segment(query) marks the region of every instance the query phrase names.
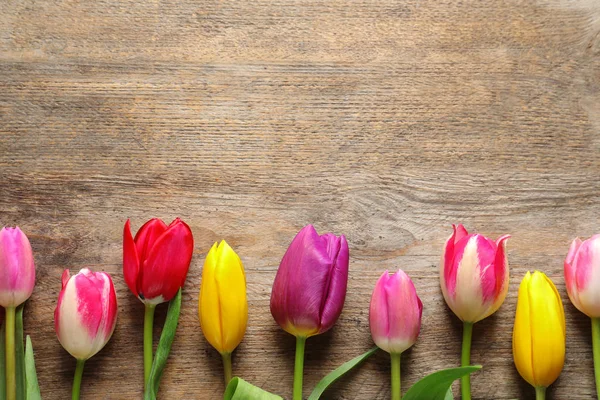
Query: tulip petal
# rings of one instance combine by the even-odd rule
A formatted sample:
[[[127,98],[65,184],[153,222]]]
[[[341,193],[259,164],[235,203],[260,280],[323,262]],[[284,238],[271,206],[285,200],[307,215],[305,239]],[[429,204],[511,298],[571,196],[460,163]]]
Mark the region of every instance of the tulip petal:
[[[449,295],[454,296],[456,284],[456,273],[457,264],[454,263],[455,255],[455,248],[457,243],[461,241],[464,237],[468,236],[468,232],[461,223],[457,226],[453,224],[453,232],[446,242],[444,253],[443,270],[444,286]]]
[[[369,316],[370,328],[372,337],[376,345],[386,351],[389,349],[389,340],[390,326],[388,306],[388,301],[386,288],[388,280],[390,279],[387,269],[378,280],[373,291],[370,304]]]
[[[506,244],[507,240],[512,236],[508,235],[502,235],[496,242],[496,251],[494,263],[495,277],[496,280],[494,301],[498,300],[499,297],[505,297],[508,286],[509,276],[508,257],[507,259]]]
[[[528,287],[531,280],[531,273],[528,271],[521,283],[519,289],[515,320],[513,331],[513,355],[515,365],[519,373],[529,384],[534,385],[535,380],[534,375],[532,361],[532,348],[530,316],[529,290]]]
[[[332,265],[329,277],[329,283],[325,293],[327,294],[323,301],[321,311],[321,328],[319,332],[322,333],[328,330],[335,324],[341,313],[344,305],[347,288],[349,257],[349,250],[347,241],[344,235],[338,237],[329,233],[320,238],[327,240],[328,247],[327,249],[329,256],[332,261]]]
[[[402,353],[414,344],[420,332],[422,309],[422,303],[417,295],[416,290],[412,281],[401,269],[386,282],[385,288],[388,306],[388,311],[390,347],[389,352],[394,353]]]
[[[138,231],[135,236],[134,242],[135,242],[139,259],[144,260],[148,257],[151,248],[161,235],[166,231],[168,227],[161,219],[153,218],[146,222]]]
[[[577,237],[578,238],[574,239],[569,249],[569,251],[566,258],[565,263],[572,264],[579,249],[582,244],[581,238]]]
[[[575,280],[578,290],[584,290],[590,282],[594,269],[600,268],[600,235],[595,235],[583,242],[575,255],[573,263],[575,267]]]
[[[87,328],[89,337],[94,337],[98,334],[98,330],[102,321],[103,315],[103,309],[102,294],[98,287],[98,283],[96,277],[90,273],[89,269],[82,269],[79,274],[75,275],[73,284],[76,291],[77,301],[77,311],[81,320],[81,324]]]
[[[245,334],[248,317],[248,309],[246,297],[246,279],[242,263],[239,257],[227,243],[223,239],[218,247],[219,259],[215,273],[215,277],[220,304],[221,314],[222,343],[223,347],[221,352],[232,352],[239,344],[242,340]]]
[[[486,318],[490,315],[496,312],[503,303],[507,295],[509,282],[509,268],[506,247],[506,242],[510,237],[510,235],[504,235],[497,240],[495,244],[496,248],[495,259],[492,265],[487,268],[482,277],[482,286],[487,279],[489,286],[484,289],[484,298],[488,308],[481,318]],[[490,270],[493,270],[493,279],[489,274]]]
[[[131,233],[130,220],[128,219],[125,224],[123,234],[123,271],[124,279],[131,292],[138,296],[139,294],[137,284],[140,266],[140,261],[135,243]],[[65,284],[63,275],[63,288]]]
[[[576,273],[575,258],[579,249],[583,243],[579,238],[575,238],[572,242],[568,253],[564,263],[564,271],[565,283],[569,297],[571,301],[578,309],[582,311],[582,305],[579,299],[579,290],[576,284]]]
[[[490,246],[483,236],[475,234],[464,237],[456,246],[454,262],[456,273],[456,284],[454,298],[448,304],[456,315],[463,321],[472,322],[476,322],[483,318],[488,308],[488,304],[484,303],[483,292],[485,286],[482,282],[480,261],[489,261],[491,251],[491,260],[496,249],[485,248]],[[483,252],[479,247],[484,248]]]
[[[189,226],[178,218],[172,222],[164,233],[156,240],[142,266],[140,273],[141,277],[137,282],[141,282],[139,295],[148,301],[160,303],[168,301],[174,297],[179,289],[185,282],[193,252],[193,237]]]
[[[529,298],[532,347],[532,362],[534,373],[534,380],[538,386],[550,386],[559,376],[564,364],[565,352],[565,322],[563,305],[556,287],[546,275],[536,271],[532,276],[528,289]]]
[[[217,250],[219,245],[215,242],[206,257],[203,268],[199,302],[199,315],[202,332],[209,343],[218,350],[223,349],[223,345],[221,319],[221,309],[215,273],[217,267],[218,257]]]

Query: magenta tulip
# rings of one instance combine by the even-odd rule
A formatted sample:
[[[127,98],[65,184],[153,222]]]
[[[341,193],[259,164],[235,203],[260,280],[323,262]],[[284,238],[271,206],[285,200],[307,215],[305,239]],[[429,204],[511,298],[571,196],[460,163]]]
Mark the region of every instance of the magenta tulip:
[[[296,352],[293,399],[302,400],[302,384],[305,342],[306,338],[329,330],[334,324],[341,313],[344,303],[347,285],[349,260],[349,252],[346,238],[342,235],[338,237],[330,233],[319,235],[311,224],[301,230],[292,241],[281,262],[272,289],[270,305],[272,314],[277,323],[287,332],[296,336]]]
[[[287,332],[296,336],[308,337],[325,332],[333,326],[341,313],[345,299],[348,275],[349,255],[348,245],[346,239],[343,235],[338,237],[331,233],[319,235],[311,224],[301,230],[292,241],[281,262],[272,289],[270,305],[272,314],[277,323]]]
[[[370,305],[369,319],[372,338],[377,346],[390,354],[391,360],[391,400],[401,400],[400,374],[401,354],[415,343],[420,332],[422,312],[422,303],[416,292],[413,282],[401,269],[391,276],[386,270],[379,279],[373,292]]]
[[[413,282],[401,269],[390,277],[388,271],[384,272],[377,282],[371,298],[369,318],[372,337],[376,345],[388,353],[401,353],[412,346],[416,341],[420,331],[422,311],[422,303],[416,292]]]
[[[31,245],[27,237],[18,227],[14,228],[9,228],[5,227],[0,230],[0,306],[7,308],[16,307],[25,302],[32,294],[35,282],[35,268]]]
[[[454,232],[446,243],[440,270],[440,277],[442,292],[446,302],[452,311],[464,322],[476,323],[495,312],[503,302],[507,294],[509,279],[509,270],[505,247],[506,241],[510,236],[505,234],[495,241],[478,234],[468,234],[463,225],[453,226]]]
[[[31,247],[28,239],[19,228],[4,228],[0,231],[0,305],[5,308],[5,372],[6,386],[5,400],[16,400],[16,369],[15,346],[15,325],[16,307],[25,302],[32,294],[35,282],[35,266]]]

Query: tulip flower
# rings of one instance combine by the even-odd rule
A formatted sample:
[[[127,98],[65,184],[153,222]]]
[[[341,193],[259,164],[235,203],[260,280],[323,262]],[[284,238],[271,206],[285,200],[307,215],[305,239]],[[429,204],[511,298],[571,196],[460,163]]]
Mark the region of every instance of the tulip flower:
[[[117,316],[117,299],[113,283],[109,274],[102,272],[94,272],[87,268],[83,268],[76,275],[70,276],[69,271],[65,270],[62,276],[62,289],[60,293],[54,315],[55,319],[55,329],[59,342],[77,361],[72,393],[73,400],[79,399],[81,380],[85,361],[101,350],[106,344],[114,332]]]
[[[198,311],[203,333],[208,342],[222,355],[225,373],[225,384],[227,385],[232,378],[231,354],[243,339],[246,329],[248,317],[248,308],[246,296],[246,282],[244,268],[239,256],[223,239],[220,244],[214,243],[206,258],[202,274],[202,280],[199,298],[199,306]]]
[[[582,242],[578,237],[572,243],[564,264],[564,273],[567,291],[571,301],[576,308],[591,318],[592,326],[592,337],[595,375],[597,395],[600,399],[600,233]]]
[[[401,399],[400,376],[400,365],[401,353],[411,347],[416,341],[420,331],[422,311],[422,303],[416,292],[413,282],[401,269],[391,277],[386,270],[379,279],[372,294],[369,317],[371,334],[376,345],[391,355],[392,386],[392,399],[397,400]]]
[[[345,299],[348,275],[349,253],[347,241],[343,235],[339,236],[329,233],[320,236],[312,225],[307,225],[296,235],[282,259],[272,289],[270,304],[271,312],[276,322],[286,331],[296,337],[296,354],[293,400],[302,400],[302,385],[305,341],[308,337],[325,332],[333,326],[341,313]]]
[[[152,337],[154,313],[157,304],[170,301],[184,284],[192,256],[194,243],[192,233],[188,225],[177,217],[168,227],[161,219],[154,218],[145,223],[133,238],[131,232],[129,219],[125,224],[123,238],[123,269],[125,281],[129,288],[145,305],[144,334],[144,359],[145,385],[149,377],[151,369],[153,356],[153,342]]]
[[[18,227],[14,228],[3,227],[0,231],[0,306],[5,307],[5,327],[6,399],[12,400],[16,398],[16,369],[15,346],[15,309],[29,298],[32,294],[35,282],[35,266],[31,246],[27,237]]]
[[[463,225],[453,226],[453,233],[446,243],[440,266],[440,279],[442,292],[446,302],[449,307],[463,323],[463,339],[461,365],[467,367],[470,363],[470,350],[473,324],[496,312],[503,302],[507,294],[509,279],[509,270],[505,246],[509,235],[502,236],[495,241],[478,234],[469,234]],[[471,400],[470,385],[470,375],[461,378],[461,388],[463,400]]]
[[[560,295],[551,280],[542,272],[536,271],[532,274],[528,271],[519,287],[518,298],[513,335],[513,356],[516,367],[521,376],[536,389],[536,399],[541,400],[545,398],[546,388],[552,384],[559,376],[563,367],[565,356],[566,334],[564,310]]]

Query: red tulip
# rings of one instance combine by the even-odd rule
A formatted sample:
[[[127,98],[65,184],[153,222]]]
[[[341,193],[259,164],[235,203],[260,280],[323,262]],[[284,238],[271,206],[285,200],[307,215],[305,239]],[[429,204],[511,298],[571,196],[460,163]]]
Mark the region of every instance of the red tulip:
[[[131,232],[129,219],[124,226],[123,259],[124,278],[129,288],[142,302],[155,305],[171,300],[183,285],[186,278],[192,256],[194,244],[192,232],[187,224],[177,218],[168,226],[161,220],[154,218],[145,223],[133,238]]]

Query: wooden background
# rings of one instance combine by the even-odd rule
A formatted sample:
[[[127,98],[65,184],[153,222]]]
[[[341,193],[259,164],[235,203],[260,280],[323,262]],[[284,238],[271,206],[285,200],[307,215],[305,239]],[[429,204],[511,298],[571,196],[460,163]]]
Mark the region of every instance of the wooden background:
[[[412,276],[424,304],[424,323],[418,343],[403,356],[403,388],[433,370],[458,365],[461,327],[444,303],[438,283],[438,261],[452,222],[491,236],[512,233],[508,246],[512,277],[509,295],[498,313],[475,326],[472,361],[486,367],[472,379],[475,399],[530,399],[534,394],[513,368],[511,338],[518,283],[527,270],[542,269],[555,281],[566,305],[568,339],[564,372],[549,392],[552,399],[595,399],[589,321],[568,302],[561,270],[571,239],[600,232],[600,3],[595,0],[522,1],[498,0],[278,0],[274,1],[0,0],[0,224],[21,226],[31,239],[37,266],[37,285],[26,309],[26,332],[32,336],[43,398],[47,400],[68,399],[75,363],[56,340],[52,321],[63,269],[87,266],[112,273],[117,287],[120,312],[116,332],[107,347],[87,363],[82,392],[84,399],[137,399],[142,393],[142,304],[128,291],[121,273],[122,224],[130,217],[135,230],[149,217],[184,218],[195,234],[195,252],[185,289],[181,323],[161,388],[161,399],[220,399],[223,389],[220,357],[202,337],[197,318],[198,291],[204,257],[213,242],[225,237],[241,256],[247,271],[250,314],[247,336],[234,355],[234,371],[247,380],[289,398],[292,381],[293,338],[278,328],[269,312],[270,289],[279,262],[289,242],[302,226],[311,222],[320,230],[346,234],[352,249],[347,303],[337,325],[330,333],[308,340],[305,393],[328,371],[372,346],[368,325],[368,306],[373,285],[383,270],[402,268]],[[389,358],[382,352],[326,394],[329,399],[389,399]],[[164,305],[157,312],[156,337],[167,309]]]

